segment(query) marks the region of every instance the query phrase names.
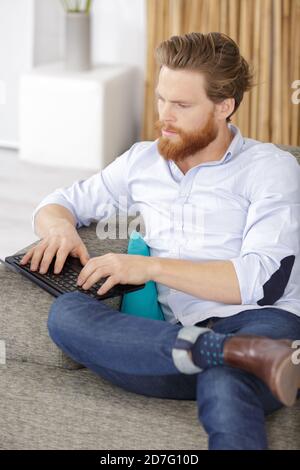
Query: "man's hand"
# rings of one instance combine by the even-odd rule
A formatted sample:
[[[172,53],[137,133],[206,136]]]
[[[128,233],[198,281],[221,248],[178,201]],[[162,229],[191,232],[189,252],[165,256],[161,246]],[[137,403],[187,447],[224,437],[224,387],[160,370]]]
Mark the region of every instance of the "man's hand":
[[[22,264],[26,264],[31,260],[30,270],[34,271],[38,270],[42,274],[46,273],[55,255],[56,255],[56,259],[54,269],[54,271],[57,275],[62,269],[66,259],[69,254],[80,259],[82,266],[86,264],[90,258],[87,249],[74,226],[69,221],[61,221],[49,228],[48,235],[26,253],[20,262]]]
[[[81,286],[84,289],[89,289],[98,281],[104,277],[109,277],[97,292],[98,294],[103,295],[116,284],[142,284],[148,282],[151,278],[154,265],[154,258],[137,255],[118,254],[114,253],[109,253],[102,256],[91,258],[86,264],[79,274],[77,284]]]

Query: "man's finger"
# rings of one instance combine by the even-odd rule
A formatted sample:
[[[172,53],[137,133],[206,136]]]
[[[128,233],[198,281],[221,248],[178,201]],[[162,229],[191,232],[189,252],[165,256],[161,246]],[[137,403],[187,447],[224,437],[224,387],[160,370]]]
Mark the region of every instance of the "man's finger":
[[[64,249],[61,248],[60,250],[59,248],[56,254],[56,259],[54,268],[54,272],[55,274],[59,274],[61,271],[63,267],[67,257],[69,253],[68,250]]]
[[[82,288],[85,289],[89,289],[100,280],[104,277],[103,273],[101,269],[97,268],[84,282],[82,285]]]
[[[35,248],[31,248],[23,257],[20,261],[20,264],[27,264],[27,262],[31,259],[34,249]]]
[[[95,261],[95,258],[91,258],[85,265],[80,272],[78,277],[77,279],[77,283],[78,285],[82,285],[99,267],[99,260],[97,264],[93,261]]]
[[[106,294],[110,289],[118,283],[116,279],[112,276],[110,276],[103,284],[99,290],[98,289],[97,294],[102,295]]]
[[[38,269],[39,265],[44,253],[45,249],[44,247],[36,247],[36,248],[33,253],[33,255],[31,261],[30,269],[34,271]]]
[[[57,249],[57,247],[55,246],[49,246],[45,251],[41,260],[39,272],[42,274],[46,273],[56,253]]]
[[[90,256],[86,248],[85,247],[81,249],[79,253],[79,258],[82,265],[85,266],[88,261],[89,261],[90,257]]]

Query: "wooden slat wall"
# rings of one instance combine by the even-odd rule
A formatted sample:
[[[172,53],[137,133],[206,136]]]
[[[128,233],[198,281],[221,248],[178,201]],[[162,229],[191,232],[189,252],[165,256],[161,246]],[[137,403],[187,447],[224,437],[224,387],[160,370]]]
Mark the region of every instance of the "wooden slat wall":
[[[295,80],[300,80],[300,0],[147,0],[147,32],[148,36],[147,55],[147,73],[145,83],[144,123],[141,140],[152,140],[156,138],[154,124],[158,117],[154,93],[159,71],[154,58],[154,51],[160,42],[172,36],[196,31],[206,33],[212,31],[218,31],[226,33],[238,43],[242,54],[254,68],[256,85],[249,93],[245,93],[243,101],[239,109],[232,119],[233,123],[237,125],[245,136],[264,141],[270,141],[280,144],[300,145],[300,104],[293,104],[291,98],[294,91],[291,86]]]
[[[299,52],[300,42],[300,0],[293,0],[291,7],[291,16],[292,20],[290,40],[290,57],[291,67],[290,84],[295,80],[300,80],[300,56]],[[292,142],[299,140],[300,130],[300,105],[293,104],[292,109],[292,114],[291,123],[292,121],[291,138]]]

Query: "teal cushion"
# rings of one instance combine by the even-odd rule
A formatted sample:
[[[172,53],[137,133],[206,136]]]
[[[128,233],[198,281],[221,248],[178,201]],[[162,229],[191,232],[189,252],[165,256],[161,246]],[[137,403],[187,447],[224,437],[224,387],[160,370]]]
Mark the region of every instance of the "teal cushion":
[[[164,320],[164,316],[158,301],[156,283],[153,281],[148,281],[143,289],[137,291],[124,294],[123,297],[120,311],[124,313],[139,316],[160,320]],[[150,251],[148,246],[138,231],[133,231],[131,234],[128,245],[128,254],[150,256]]]

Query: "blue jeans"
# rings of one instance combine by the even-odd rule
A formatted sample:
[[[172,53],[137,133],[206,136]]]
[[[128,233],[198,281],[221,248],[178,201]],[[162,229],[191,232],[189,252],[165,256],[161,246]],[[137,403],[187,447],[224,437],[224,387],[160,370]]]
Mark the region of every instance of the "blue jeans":
[[[167,322],[128,315],[111,308],[101,301],[93,299],[82,293],[74,292],[61,295],[53,303],[51,307],[48,322],[49,333],[54,342],[70,357],[110,382],[131,392],[153,397],[184,400],[197,400],[199,420],[208,434],[209,440],[209,449],[266,449],[265,415],[278,409],[282,406],[260,379],[242,370],[226,366],[217,366],[192,375],[182,374],[175,366],[172,359],[172,350],[182,324],[178,323],[174,325]],[[300,318],[289,312],[273,308],[251,309],[226,318],[214,318],[212,330],[218,333],[249,334],[278,338],[300,339]],[[198,324],[198,326],[206,326],[206,321]]]

